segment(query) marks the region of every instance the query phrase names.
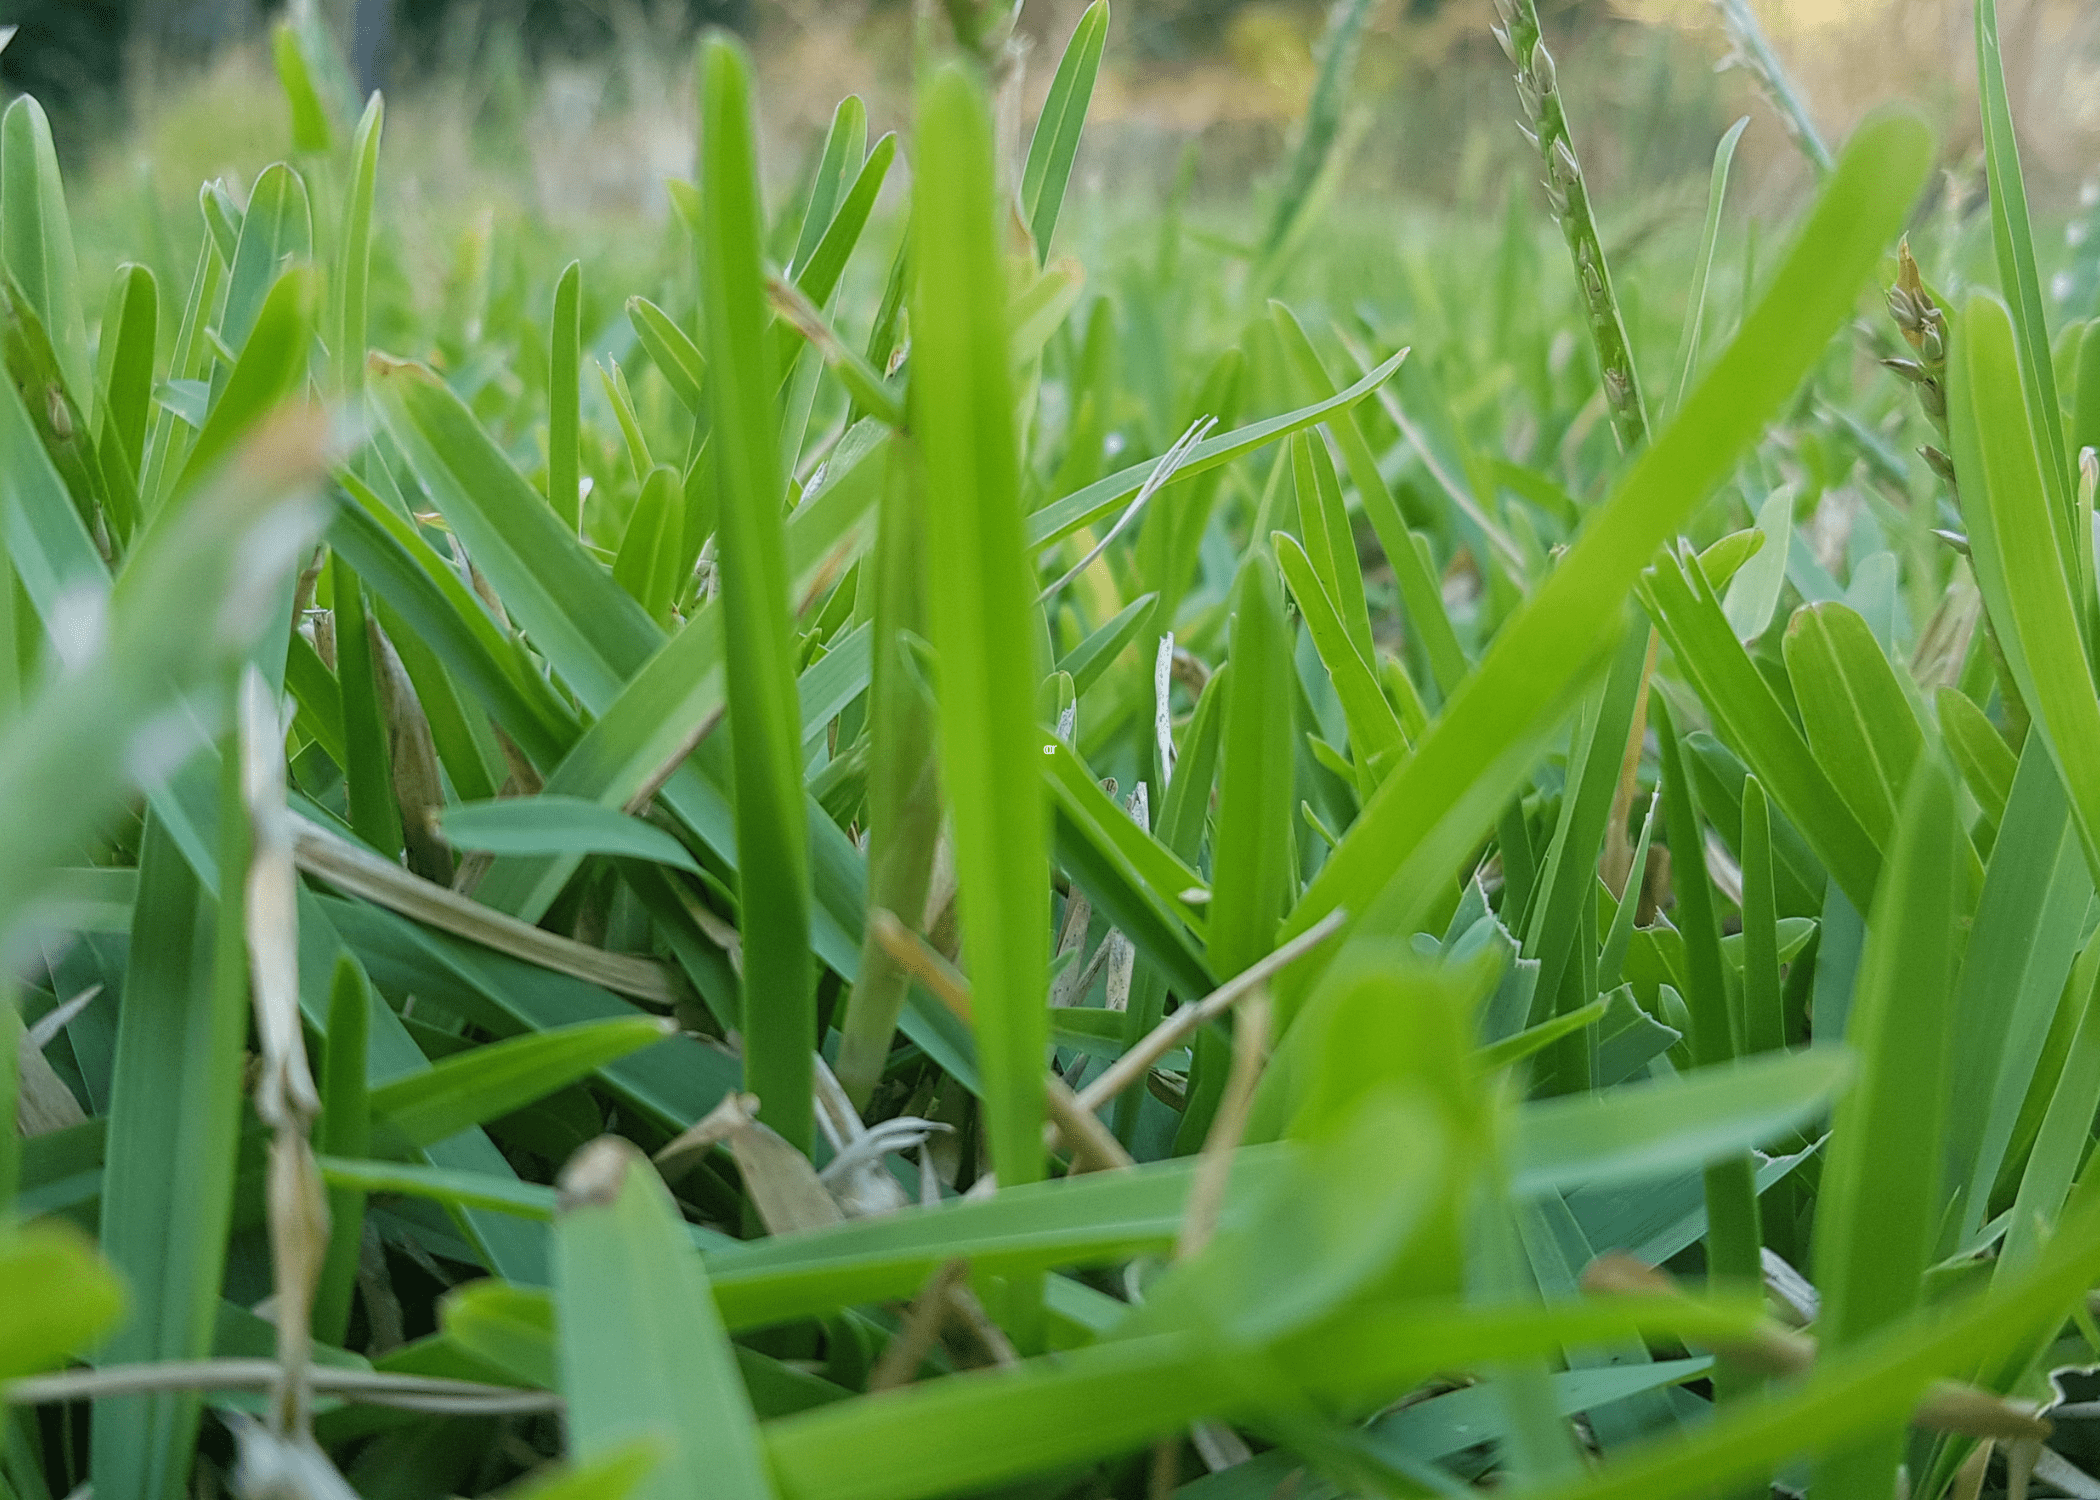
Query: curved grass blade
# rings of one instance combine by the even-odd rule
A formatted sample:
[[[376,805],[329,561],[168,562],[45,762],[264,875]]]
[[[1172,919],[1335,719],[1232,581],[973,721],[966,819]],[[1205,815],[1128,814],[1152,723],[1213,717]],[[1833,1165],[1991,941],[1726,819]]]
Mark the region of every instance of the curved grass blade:
[[[787,566],[782,520],[784,495],[768,358],[761,250],[762,226],[746,60],[734,44],[715,38],[703,50],[702,188],[708,211],[701,255],[701,290],[712,380],[708,388],[718,477],[720,573],[730,742],[734,765],[743,965],[742,1029],[747,1088],[762,1099],[768,1127],[805,1152],[813,1148],[812,1050],[818,1040],[810,936],[810,882],[799,717],[790,644]]]
[[[352,173],[342,228],[341,248],[336,267],[337,322],[332,331],[336,389],[347,396],[362,392],[367,352],[371,233],[379,151],[384,125],[384,101],[376,92],[367,104],[357,126],[351,145]]]
[[[229,268],[225,301],[218,329],[220,341],[238,357],[243,351],[270,294],[288,267],[313,257],[313,228],[310,202],[304,179],[289,165],[277,162],[264,171],[252,192]]]

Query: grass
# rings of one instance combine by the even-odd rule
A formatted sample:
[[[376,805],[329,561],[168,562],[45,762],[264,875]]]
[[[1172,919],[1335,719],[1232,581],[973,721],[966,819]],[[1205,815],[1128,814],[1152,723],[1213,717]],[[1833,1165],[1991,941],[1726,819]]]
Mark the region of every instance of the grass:
[[[1732,40],[1810,158],[1818,189],[1785,223],[1725,211],[1738,126],[1716,141],[1708,196],[1654,253],[1610,239],[1529,0],[1500,17],[1547,190],[1421,248],[1370,253],[1341,234],[1366,5],[1336,7],[1301,139],[1245,244],[1166,205],[1155,233],[1101,245],[1066,201],[1110,27],[1104,0],[1080,20],[1019,163],[1000,159],[999,30],[965,3],[927,24],[908,130],[876,139],[849,98],[793,190],[763,192],[749,59],[717,39],[696,60],[704,146],[663,236],[608,253],[503,223],[467,227],[441,298],[403,288],[395,246],[457,228],[401,221],[381,104],[338,100],[318,33],[278,33],[288,152],[244,197],[205,185],[193,267],[148,244],[112,273],[82,266],[49,121],[25,98],[0,119],[0,542],[14,606],[0,612],[0,927],[12,976],[0,1084],[27,1129],[0,1134],[0,1500],[250,1493],[823,1498],[1512,1494],[1970,1496],[2067,1481],[2046,1375],[2100,1358],[2100,1176],[2088,1164],[2100,1094],[2100,769],[2090,440],[2100,435],[2100,341],[2039,262],[1990,0],[1976,17],[1989,206],[1916,217],[1938,151],[1914,114],[1882,110],[1830,147],[1742,6]]]

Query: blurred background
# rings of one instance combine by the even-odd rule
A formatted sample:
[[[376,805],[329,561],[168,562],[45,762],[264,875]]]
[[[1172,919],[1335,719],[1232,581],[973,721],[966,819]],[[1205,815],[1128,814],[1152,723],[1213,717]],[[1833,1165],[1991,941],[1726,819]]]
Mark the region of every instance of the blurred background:
[[[664,179],[691,175],[694,141],[691,44],[702,27],[728,25],[747,37],[760,63],[766,166],[779,195],[805,170],[835,101],[850,90],[866,98],[874,130],[907,123],[914,0],[288,0],[302,20],[334,34],[345,118],[365,88],[384,87],[389,102],[386,190],[430,244],[397,246],[403,294],[428,304],[460,265],[456,239],[479,219],[547,224],[617,260],[623,244],[659,246],[668,211]],[[20,28],[0,58],[0,92],[34,91],[52,113],[87,266],[141,254],[178,266],[197,235],[196,183],[222,177],[237,198],[286,147],[289,119],[270,64],[269,31],[287,0],[6,0],[0,20]],[[1313,89],[1327,7],[1319,0],[1119,0],[1068,214],[1070,246],[1092,265],[1150,242],[1161,205],[1174,196],[1210,234],[1245,237],[1259,220]],[[1800,200],[1809,172],[1744,72],[1725,66],[1731,48],[1713,0],[1541,0],[1560,77],[1615,258],[1696,227],[1715,141],[1736,117],[1749,114],[1730,211],[1770,223]],[[1349,152],[1326,232],[1373,247],[1402,242],[1410,214],[1437,218],[1439,253],[1454,253],[1451,224],[1491,232],[1513,201],[1537,208],[1536,158],[1518,135],[1509,69],[1489,33],[1493,0],[1380,0],[1363,35],[1344,138]],[[1897,95],[1922,103],[1942,133],[1951,198],[1975,200],[1977,132],[1970,0],[1750,0],[1826,139],[1836,141],[1876,102]],[[2092,216],[2100,170],[2100,5],[2093,0],[2001,0],[2007,67],[2037,214],[2056,225]],[[1015,34],[1025,50],[1012,134],[1032,115],[1085,0],[1024,0]]]

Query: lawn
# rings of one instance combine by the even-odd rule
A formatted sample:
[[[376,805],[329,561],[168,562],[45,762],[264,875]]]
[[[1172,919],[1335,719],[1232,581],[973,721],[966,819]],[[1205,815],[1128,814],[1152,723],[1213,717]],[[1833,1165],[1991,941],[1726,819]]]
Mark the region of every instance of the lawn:
[[[1734,50],[1807,184],[1790,204],[1745,210],[1731,127],[1696,198],[1657,196],[1639,233],[1584,170],[1585,127],[1530,0],[1495,0],[1527,173],[1502,201],[1406,210],[1352,196],[1366,144],[1355,67],[1372,0],[1337,4],[1287,156],[1256,192],[1105,203],[1074,168],[1113,34],[1099,0],[1026,88],[1004,8],[955,1],[922,17],[905,128],[881,134],[849,96],[808,160],[761,173],[757,69],[737,40],[699,41],[697,146],[658,223],[448,209],[312,24],[274,33],[283,159],[239,186],[206,181],[180,229],[67,182],[50,117],[25,95],[0,119],[0,565],[0,931],[17,1001],[0,1012],[0,1366],[0,1498],[704,1500],[1515,1495],[1531,1500],[2100,1494],[2078,1370],[2100,1360],[2100,1167],[2100,697],[2094,494],[2100,479],[2100,261],[2024,185],[1993,0],[1976,0],[1981,189],[1912,108],[1882,107],[1828,143],[1746,5],[1724,0]]]

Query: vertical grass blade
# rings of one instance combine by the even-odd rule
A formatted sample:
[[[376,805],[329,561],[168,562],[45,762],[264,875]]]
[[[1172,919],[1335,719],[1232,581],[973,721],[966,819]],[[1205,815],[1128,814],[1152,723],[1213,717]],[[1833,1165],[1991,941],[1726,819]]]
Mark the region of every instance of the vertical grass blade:
[[[1047,813],[1041,789],[1036,708],[1041,628],[1031,603],[1036,591],[1023,541],[1019,463],[1008,349],[1006,273],[1002,253],[991,117],[981,86],[958,65],[947,65],[927,79],[918,102],[913,222],[943,229],[914,239],[910,412],[925,458],[928,542],[948,563],[928,597],[928,622],[938,655],[941,760],[952,821],[959,905],[968,951],[987,1131],[1000,1184],[1024,1184],[1042,1176],[1043,1067],[1048,1031],[1044,993],[1049,914]]]
[[[362,840],[390,858],[398,857],[405,845],[401,816],[394,792],[387,721],[380,695],[370,615],[359,576],[340,553],[331,553],[329,571],[346,760],[343,766],[350,824]]]
[[[0,263],[22,288],[48,336],[71,398],[84,416],[93,417],[95,395],[90,377],[84,312],[76,284],[77,272],[72,231],[48,119],[36,98],[25,95],[14,100],[0,118]]]
[[[316,1148],[323,1155],[351,1159],[369,1156],[371,1139],[370,1104],[367,1090],[369,1022],[375,1000],[362,967],[349,952],[339,954],[331,983]],[[363,1237],[365,1194],[357,1189],[332,1185],[328,1194],[329,1240],[314,1298],[313,1333],[324,1344],[343,1345],[347,1333]]]
[[[1726,132],[1716,148],[1711,175],[1707,208],[1700,245],[1695,257],[1684,325],[1680,337],[1677,372],[1668,409],[1673,412],[1687,397],[1697,365],[1704,324],[1706,295],[1733,156],[1738,142],[1750,120],[1745,115]]]
[[[1951,779],[1935,754],[1921,759],[1906,789],[1888,865],[1875,900],[1847,1034],[1860,1059],[1860,1079],[1838,1107],[1817,1202],[1814,1263],[1823,1300],[1818,1325],[1824,1349],[1843,1352],[1893,1324],[1918,1307],[1942,1209],[1942,1155],[1960,882],[1959,837]],[[1902,1433],[1892,1430],[1828,1457],[1817,1472],[1817,1487],[1838,1494],[1880,1493],[1892,1486],[1902,1450]]]
[[[772,1493],[753,1412],[702,1265],[669,1193],[639,1149],[618,1137],[601,1137],[581,1150],[562,1171],[554,1237],[554,1273],[561,1391],[566,1396],[570,1457],[582,1465],[606,1458],[641,1440],[660,1445],[665,1458],[630,1493],[638,1500],[770,1500]]]
[[[215,932],[213,904],[159,819],[148,817],[125,985],[119,1016],[101,1227],[103,1251],[132,1289],[132,1312],[109,1347],[109,1359],[121,1362],[200,1358],[210,1353],[232,1205],[247,1005],[239,894],[245,873],[246,822],[231,769],[222,774],[220,889]],[[167,1392],[100,1402],[93,1427],[92,1458],[97,1492],[114,1500],[178,1500],[185,1495],[203,1401],[195,1392]]]
[[[1063,53],[1032,136],[1021,179],[1021,211],[1029,226],[1039,264],[1047,261],[1053,234],[1067,188],[1100,63],[1110,16],[1109,0],[1095,0],[1083,14]]]
[[[734,762],[743,966],[743,1029],[746,1087],[761,1097],[768,1127],[806,1151],[812,1146],[812,1050],[817,1042],[814,978],[810,953],[810,882],[798,704],[792,655],[783,525],[784,484],[778,458],[761,255],[763,227],[749,96],[749,67],[737,45],[717,37],[703,47],[702,191],[707,213],[701,253],[701,284],[718,484],[718,544],[727,669],[728,726]]]
[[[556,284],[550,347],[549,377],[548,500],[555,513],[573,534],[580,526],[579,430],[580,426],[580,262],[572,261],[562,271]]]
[[[366,106],[352,141],[352,175],[345,207],[334,291],[338,316],[333,332],[335,387],[340,394],[351,397],[362,391],[367,347],[371,235],[379,149],[384,123],[384,101],[376,93]]]
[[[895,912],[907,924],[917,924],[926,902],[941,817],[933,706],[918,668],[908,657],[908,636],[925,632],[927,553],[923,496],[916,454],[902,436],[891,441],[874,556],[862,584],[875,590],[869,716],[870,767],[866,794],[870,906]],[[864,1107],[881,1074],[907,993],[908,976],[872,935],[863,946],[857,979],[844,1015],[837,1074],[855,1104]]]
[[[2069,537],[2075,516],[2074,494],[2065,450],[2043,289],[2035,257],[2025,186],[2005,78],[1996,0],[1976,0],[1974,12],[1979,94],[1993,240],[2002,286],[2017,334],[2019,375],[2045,489],[2060,529]]]

